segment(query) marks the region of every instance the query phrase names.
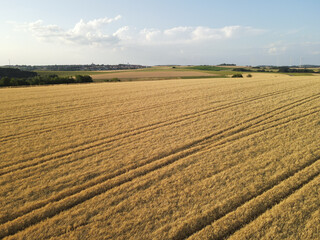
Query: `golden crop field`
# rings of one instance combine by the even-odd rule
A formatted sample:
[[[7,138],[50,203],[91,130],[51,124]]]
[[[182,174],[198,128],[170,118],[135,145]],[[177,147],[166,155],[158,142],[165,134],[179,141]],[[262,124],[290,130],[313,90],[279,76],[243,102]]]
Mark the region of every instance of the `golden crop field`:
[[[101,83],[0,89],[0,189],[0,238],[11,239],[238,239],[320,239],[320,78],[316,76],[293,77],[282,75],[252,73],[253,77],[240,79],[226,78],[171,80],[140,82]]]

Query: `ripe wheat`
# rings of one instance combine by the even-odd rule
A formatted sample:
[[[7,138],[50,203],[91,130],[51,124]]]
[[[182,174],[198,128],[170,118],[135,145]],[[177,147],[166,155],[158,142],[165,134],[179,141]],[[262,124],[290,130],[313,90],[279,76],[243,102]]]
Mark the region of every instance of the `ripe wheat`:
[[[253,78],[233,79],[196,79],[143,82],[103,83],[92,84],[0,89],[0,144],[0,238],[15,239],[40,239],[44,238],[61,239],[186,239],[266,239],[270,238],[293,239],[319,239],[320,147],[320,80],[317,76],[294,77],[272,74],[253,74]]]

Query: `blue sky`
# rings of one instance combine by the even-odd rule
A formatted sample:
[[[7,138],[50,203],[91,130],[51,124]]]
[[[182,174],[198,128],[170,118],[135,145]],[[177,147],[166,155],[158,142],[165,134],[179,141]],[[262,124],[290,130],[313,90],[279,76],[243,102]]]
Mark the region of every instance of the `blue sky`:
[[[273,0],[265,1],[243,0],[216,1],[166,0],[159,1],[145,0],[108,0],[63,0],[50,1],[46,0],[10,0],[1,4],[0,25],[1,36],[0,41],[0,65],[15,64],[39,65],[44,64],[111,64],[126,63],[150,65],[165,64],[208,64],[235,63],[239,65],[259,65],[264,64],[279,65],[320,64],[320,32],[319,28],[320,16],[320,0]]]

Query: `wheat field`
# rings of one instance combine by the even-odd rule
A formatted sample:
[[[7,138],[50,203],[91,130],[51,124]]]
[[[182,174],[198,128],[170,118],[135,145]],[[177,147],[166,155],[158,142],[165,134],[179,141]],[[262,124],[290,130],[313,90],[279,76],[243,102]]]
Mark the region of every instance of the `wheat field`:
[[[320,78],[316,76],[293,77],[274,74],[253,74],[252,78],[235,79],[223,78],[151,81],[145,82],[101,83],[0,89],[0,160],[0,238],[9,239],[270,239],[320,239]]]

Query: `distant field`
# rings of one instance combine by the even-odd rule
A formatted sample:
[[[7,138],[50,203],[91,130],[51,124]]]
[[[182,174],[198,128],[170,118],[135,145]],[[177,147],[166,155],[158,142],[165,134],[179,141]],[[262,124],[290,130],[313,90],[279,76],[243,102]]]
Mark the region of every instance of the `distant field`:
[[[199,78],[208,77],[218,77],[223,75],[212,72],[196,71],[185,67],[175,68],[169,67],[163,66],[165,67],[155,67],[142,69],[130,70],[123,70],[101,71],[36,71],[41,75],[47,75],[56,74],[59,76],[63,77],[79,75],[88,75],[92,76],[93,80],[97,82],[100,82],[105,80],[118,79],[122,81],[152,80],[179,78],[190,78],[195,77]]]
[[[253,73],[253,78],[235,79],[231,78],[187,79],[45,86],[0,89],[0,160],[0,239],[213,239],[320,239],[320,79],[316,76],[291,77],[286,75]]]
[[[90,75],[95,82],[100,82],[114,80],[127,81],[150,80],[178,79],[199,78],[203,78],[207,77],[214,78],[219,77],[223,78],[232,76],[233,74],[240,73],[231,69],[236,68],[242,68],[237,66],[230,68],[231,67],[203,66],[175,66],[177,67],[169,66],[157,66],[148,68],[128,70],[97,71],[36,71],[41,75],[48,75],[55,74],[61,77],[69,77],[79,75]],[[311,76],[316,75],[311,73],[278,73],[280,74],[294,76]],[[251,72],[243,72],[242,74],[245,76]],[[272,72],[266,74],[278,74]]]
[[[187,68],[190,68],[188,69],[197,70],[213,71],[217,71],[232,70],[234,68],[236,68],[236,66],[232,67],[228,67],[222,66],[224,67],[216,66],[192,66]]]
[[[112,72],[108,72],[103,74],[93,75],[93,80],[97,81],[105,79],[109,79],[116,78],[123,80],[132,80],[143,79],[141,80],[150,79],[166,79],[184,77],[200,77],[217,76],[217,74],[204,72],[196,71],[189,71],[173,70],[169,70],[147,71],[143,71],[139,70],[141,71],[132,71]]]
[[[78,75],[93,75],[102,74],[102,72],[96,71],[36,71],[39,75],[43,75],[42,76],[55,74],[61,77],[70,77]]]

